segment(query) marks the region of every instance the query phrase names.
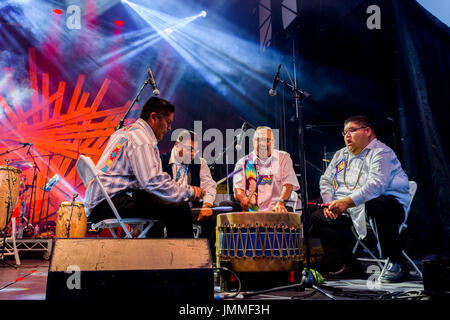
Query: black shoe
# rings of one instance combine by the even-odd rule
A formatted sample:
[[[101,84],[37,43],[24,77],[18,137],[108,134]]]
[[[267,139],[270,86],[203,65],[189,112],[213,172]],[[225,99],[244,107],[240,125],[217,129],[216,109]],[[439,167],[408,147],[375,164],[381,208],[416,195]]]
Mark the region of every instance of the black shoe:
[[[349,265],[345,265],[338,271],[329,273],[327,278],[332,279],[366,279],[367,277],[363,267],[360,263],[354,263],[356,264]]]
[[[392,283],[401,282],[407,279],[407,268],[406,263],[402,262],[403,263],[395,263],[389,262],[386,268],[382,274],[380,275],[379,280],[382,283]]]

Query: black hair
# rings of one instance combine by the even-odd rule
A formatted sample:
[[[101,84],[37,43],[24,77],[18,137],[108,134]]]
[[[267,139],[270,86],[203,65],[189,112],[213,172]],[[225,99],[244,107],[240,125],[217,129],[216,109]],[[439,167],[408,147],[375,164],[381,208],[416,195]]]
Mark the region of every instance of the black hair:
[[[175,111],[175,107],[169,102],[161,98],[155,97],[153,96],[145,103],[141,111],[140,118],[146,121],[150,118],[150,113],[154,112],[159,116],[163,115],[167,116]]]
[[[351,122],[355,122],[362,126],[370,127],[375,133],[374,127],[372,122],[367,116],[361,115],[355,115],[346,119],[344,123],[344,126]]]

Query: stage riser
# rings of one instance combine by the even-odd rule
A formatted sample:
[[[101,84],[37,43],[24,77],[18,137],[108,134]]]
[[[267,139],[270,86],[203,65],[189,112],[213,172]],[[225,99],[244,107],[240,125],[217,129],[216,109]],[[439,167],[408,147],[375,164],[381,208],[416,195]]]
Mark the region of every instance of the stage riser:
[[[94,301],[98,299],[126,300],[135,299],[207,301],[213,300],[214,294],[214,276],[211,257],[207,239],[86,239],[56,239],[49,268],[46,295],[46,300],[87,300]]]
[[[68,279],[70,284],[74,285],[73,274],[61,272],[50,272],[48,276],[46,300],[87,300],[92,301],[108,299],[117,300],[123,299],[128,300],[142,299],[192,301],[204,302],[213,300],[214,292],[214,277],[212,269],[204,269],[180,270],[172,269],[174,270],[120,271],[83,271],[79,273],[80,283],[80,289],[74,288],[70,290],[67,285]]]

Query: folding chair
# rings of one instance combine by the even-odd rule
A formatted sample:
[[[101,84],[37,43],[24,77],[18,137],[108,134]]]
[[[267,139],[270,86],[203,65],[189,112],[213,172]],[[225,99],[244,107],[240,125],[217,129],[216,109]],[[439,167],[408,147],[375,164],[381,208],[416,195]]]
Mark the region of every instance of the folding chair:
[[[297,192],[293,191],[292,190],[288,203],[289,201],[289,206],[292,206],[293,212],[297,212],[297,208],[299,212],[302,212],[302,203],[299,197]]]
[[[100,228],[108,228],[115,239],[118,237],[114,229],[121,226],[126,235],[125,238],[133,238],[133,234],[138,228],[141,232],[137,238],[143,238],[149,230],[156,220],[139,218],[128,218],[122,219],[119,214],[109,195],[108,194],[105,189],[99,178],[99,173],[92,160],[88,156],[81,155],[76,164],[76,169],[83,183],[86,188],[95,181],[99,186],[114,214],[116,218],[106,219],[91,226],[95,229]],[[146,228],[144,230],[144,224],[148,224]]]
[[[353,254],[355,254],[358,247],[360,245],[372,256],[381,268],[383,273],[388,261],[385,259],[383,259],[383,256],[377,228],[376,219],[372,217],[368,217],[369,225],[375,236],[377,249],[379,257],[377,258],[373,252],[367,247],[360,236],[358,236],[353,226],[352,231],[355,236],[357,240],[353,249]],[[417,183],[414,181],[409,181],[409,186],[410,200],[405,214],[405,218],[399,228],[399,235],[403,229],[407,227],[406,223],[408,218],[412,202],[414,197],[417,190]],[[422,273],[420,270],[403,249],[402,254],[413,267],[419,275],[422,279]],[[384,266],[383,266],[380,261],[386,262]]]

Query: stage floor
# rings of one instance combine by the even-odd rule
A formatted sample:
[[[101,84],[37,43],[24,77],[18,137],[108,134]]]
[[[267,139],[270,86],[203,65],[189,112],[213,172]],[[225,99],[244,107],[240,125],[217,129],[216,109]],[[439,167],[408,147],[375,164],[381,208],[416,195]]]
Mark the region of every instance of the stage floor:
[[[50,261],[42,259],[21,259],[22,264],[17,268],[5,266],[0,266],[0,300],[45,300],[48,270]],[[390,299],[394,298],[399,299],[404,299],[421,298],[419,295],[423,289],[423,285],[421,280],[414,280],[414,275],[410,275],[413,279],[405,282],[394,284],[381,284],[363,280],[339,280],[333,281],[327,280],[320,287],[326,292],[334,296],[335,300],[365,300]],[[303,291],[294,288],[244,297],[248,300],[331,300],[327,296],[312,288],[307,288]],[[241,294],[231,300],[243,300],[244,296]],[[216,283],[215,292],[219,292],[219,287]],[[14,259],[6,259],[7,262],[13,263]],[[422,299],[429,300],[423,294]],[[234,292],[224,294],[229,296]]]

